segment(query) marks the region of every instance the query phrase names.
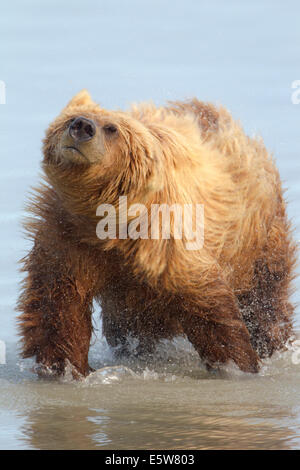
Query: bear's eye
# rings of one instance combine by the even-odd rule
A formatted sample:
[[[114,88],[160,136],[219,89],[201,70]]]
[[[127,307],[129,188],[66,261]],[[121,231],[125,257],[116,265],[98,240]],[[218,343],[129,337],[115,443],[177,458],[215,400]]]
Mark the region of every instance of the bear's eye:
[[[116,126],[112,124],[108,124],[104,126],[103,125],[103,129],[105,133],[105,134],[109,135],[113,135],[117,134],[118,130]]]

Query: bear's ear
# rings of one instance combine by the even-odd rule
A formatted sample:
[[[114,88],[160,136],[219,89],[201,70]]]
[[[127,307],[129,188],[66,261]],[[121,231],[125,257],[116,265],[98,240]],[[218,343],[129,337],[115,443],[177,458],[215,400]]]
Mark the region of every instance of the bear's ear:
[[[71,99],[65,108],[65,109],[69,107],[75,107],[85,105],[94,104],[93,100],[92,100],[90,95],[86,89],[83,89]]]

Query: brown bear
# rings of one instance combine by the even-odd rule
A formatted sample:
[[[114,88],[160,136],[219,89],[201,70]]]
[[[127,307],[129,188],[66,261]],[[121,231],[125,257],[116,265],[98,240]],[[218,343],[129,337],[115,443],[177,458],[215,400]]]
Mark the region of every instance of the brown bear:
[[[274,351],[284,348],[291,336],[293,307],[289,300],[296,253],[287,216],[279,174],[261,139],[248,138],[226,110],[194,99],[187,102],[173,102],[164,107],[155,107],[152,103],[133,106],[128,112],[104,110],[92,101],[88,93],[84,90],[74,97],[48,129],[44,142],[43,169],[46,177],[28,206],[33,215],[26,225],[33,242],[33,248],[23,261],[23,270],[27,273],[18,306],[24,358],[34,356],[42,370],[63,375],[67,363],[72,365],[74,377],[86,376],[90,371],[88,356],[92,327],[92,305],[94,298],[101,303],[104,334],[109,344],[125,350],[128,335],[139,340],[138,351],[151,352],[159,339],[185,334],[208,368],[217,368],[232,361],[244,372],[258,372],[262,358],[271,356]],[[151,219],[131,214],[125,220],[120,198],[130,204],[141,204],[146,210],[163,205],[204,205],[203,244],[196,249],[187,249],[187,236],[176,236],[175,217],[171,211],[169,237],[151,237]],[[129,236],[129,225],[138,221],[140,225],[145,225],[138,236]],[[105,237],[99,237],[97,230],[100,220],[112,229]],[[166,219],[159,218],[159,232],[163,230]],[[108,215],[110,207],[115,209],[110,220]],[[195,224],[194,214],[190,220]]]

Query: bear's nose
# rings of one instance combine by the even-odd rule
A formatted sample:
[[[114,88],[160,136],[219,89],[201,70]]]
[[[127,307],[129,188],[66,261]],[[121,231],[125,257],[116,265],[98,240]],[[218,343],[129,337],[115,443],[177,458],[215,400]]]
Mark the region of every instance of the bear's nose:
[[[96,133],[96,127],[95,123],[91,120],[81,116],[76,118],[70,123],[69,129],[69,133],[70,135],[75,141],[80,142],[87,141],[93,138]]]

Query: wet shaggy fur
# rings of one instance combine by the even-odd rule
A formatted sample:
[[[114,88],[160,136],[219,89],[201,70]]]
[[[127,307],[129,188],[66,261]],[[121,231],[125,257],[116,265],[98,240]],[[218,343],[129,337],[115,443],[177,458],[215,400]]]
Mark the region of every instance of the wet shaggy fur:
[[[187,336],[209,369],[232,361],[244,372],[258,372],[261,359],[284,347],[291,335],[293,307],[288,299],[295,261],[295,245],[292,239],[279,175],[273,160],[261,140],[247,137],[238,123],[234,121],[226,110],[197,100],[171,103],[159,109],[152,104],[135,105],[127,112],[105,110],[93,102],[85,90],[74,97],[48,129],[44,142],[44,182],[36,190],[29,204],[33,217],[27,221],[27,229],[33,240],[33,248],[22,262],[26,275],[18,306],[24,358],[34,356],[43,369],[62,375],[67,362],[72,365],[74,376],[89,374],[88,354],[92,329],[92,303],[95,298],[102,306],[103,332],[109,344],[125,350],[128,335],[139,340],[138,350],[151,352],[158,340],[182,334]],[[99,239],[96,234],[98,204],[112,203],[118,213],[118,197],[127,195],[129,204],[141,203],[150,209],[151,204],[204,204],[204,248],[197,250],[187,250],[184,239],[178,241],[171,230],[171,239]],[[87,141],[72,144],[68,126],[78,115],[92,120],[96,127],[96,135]]]

